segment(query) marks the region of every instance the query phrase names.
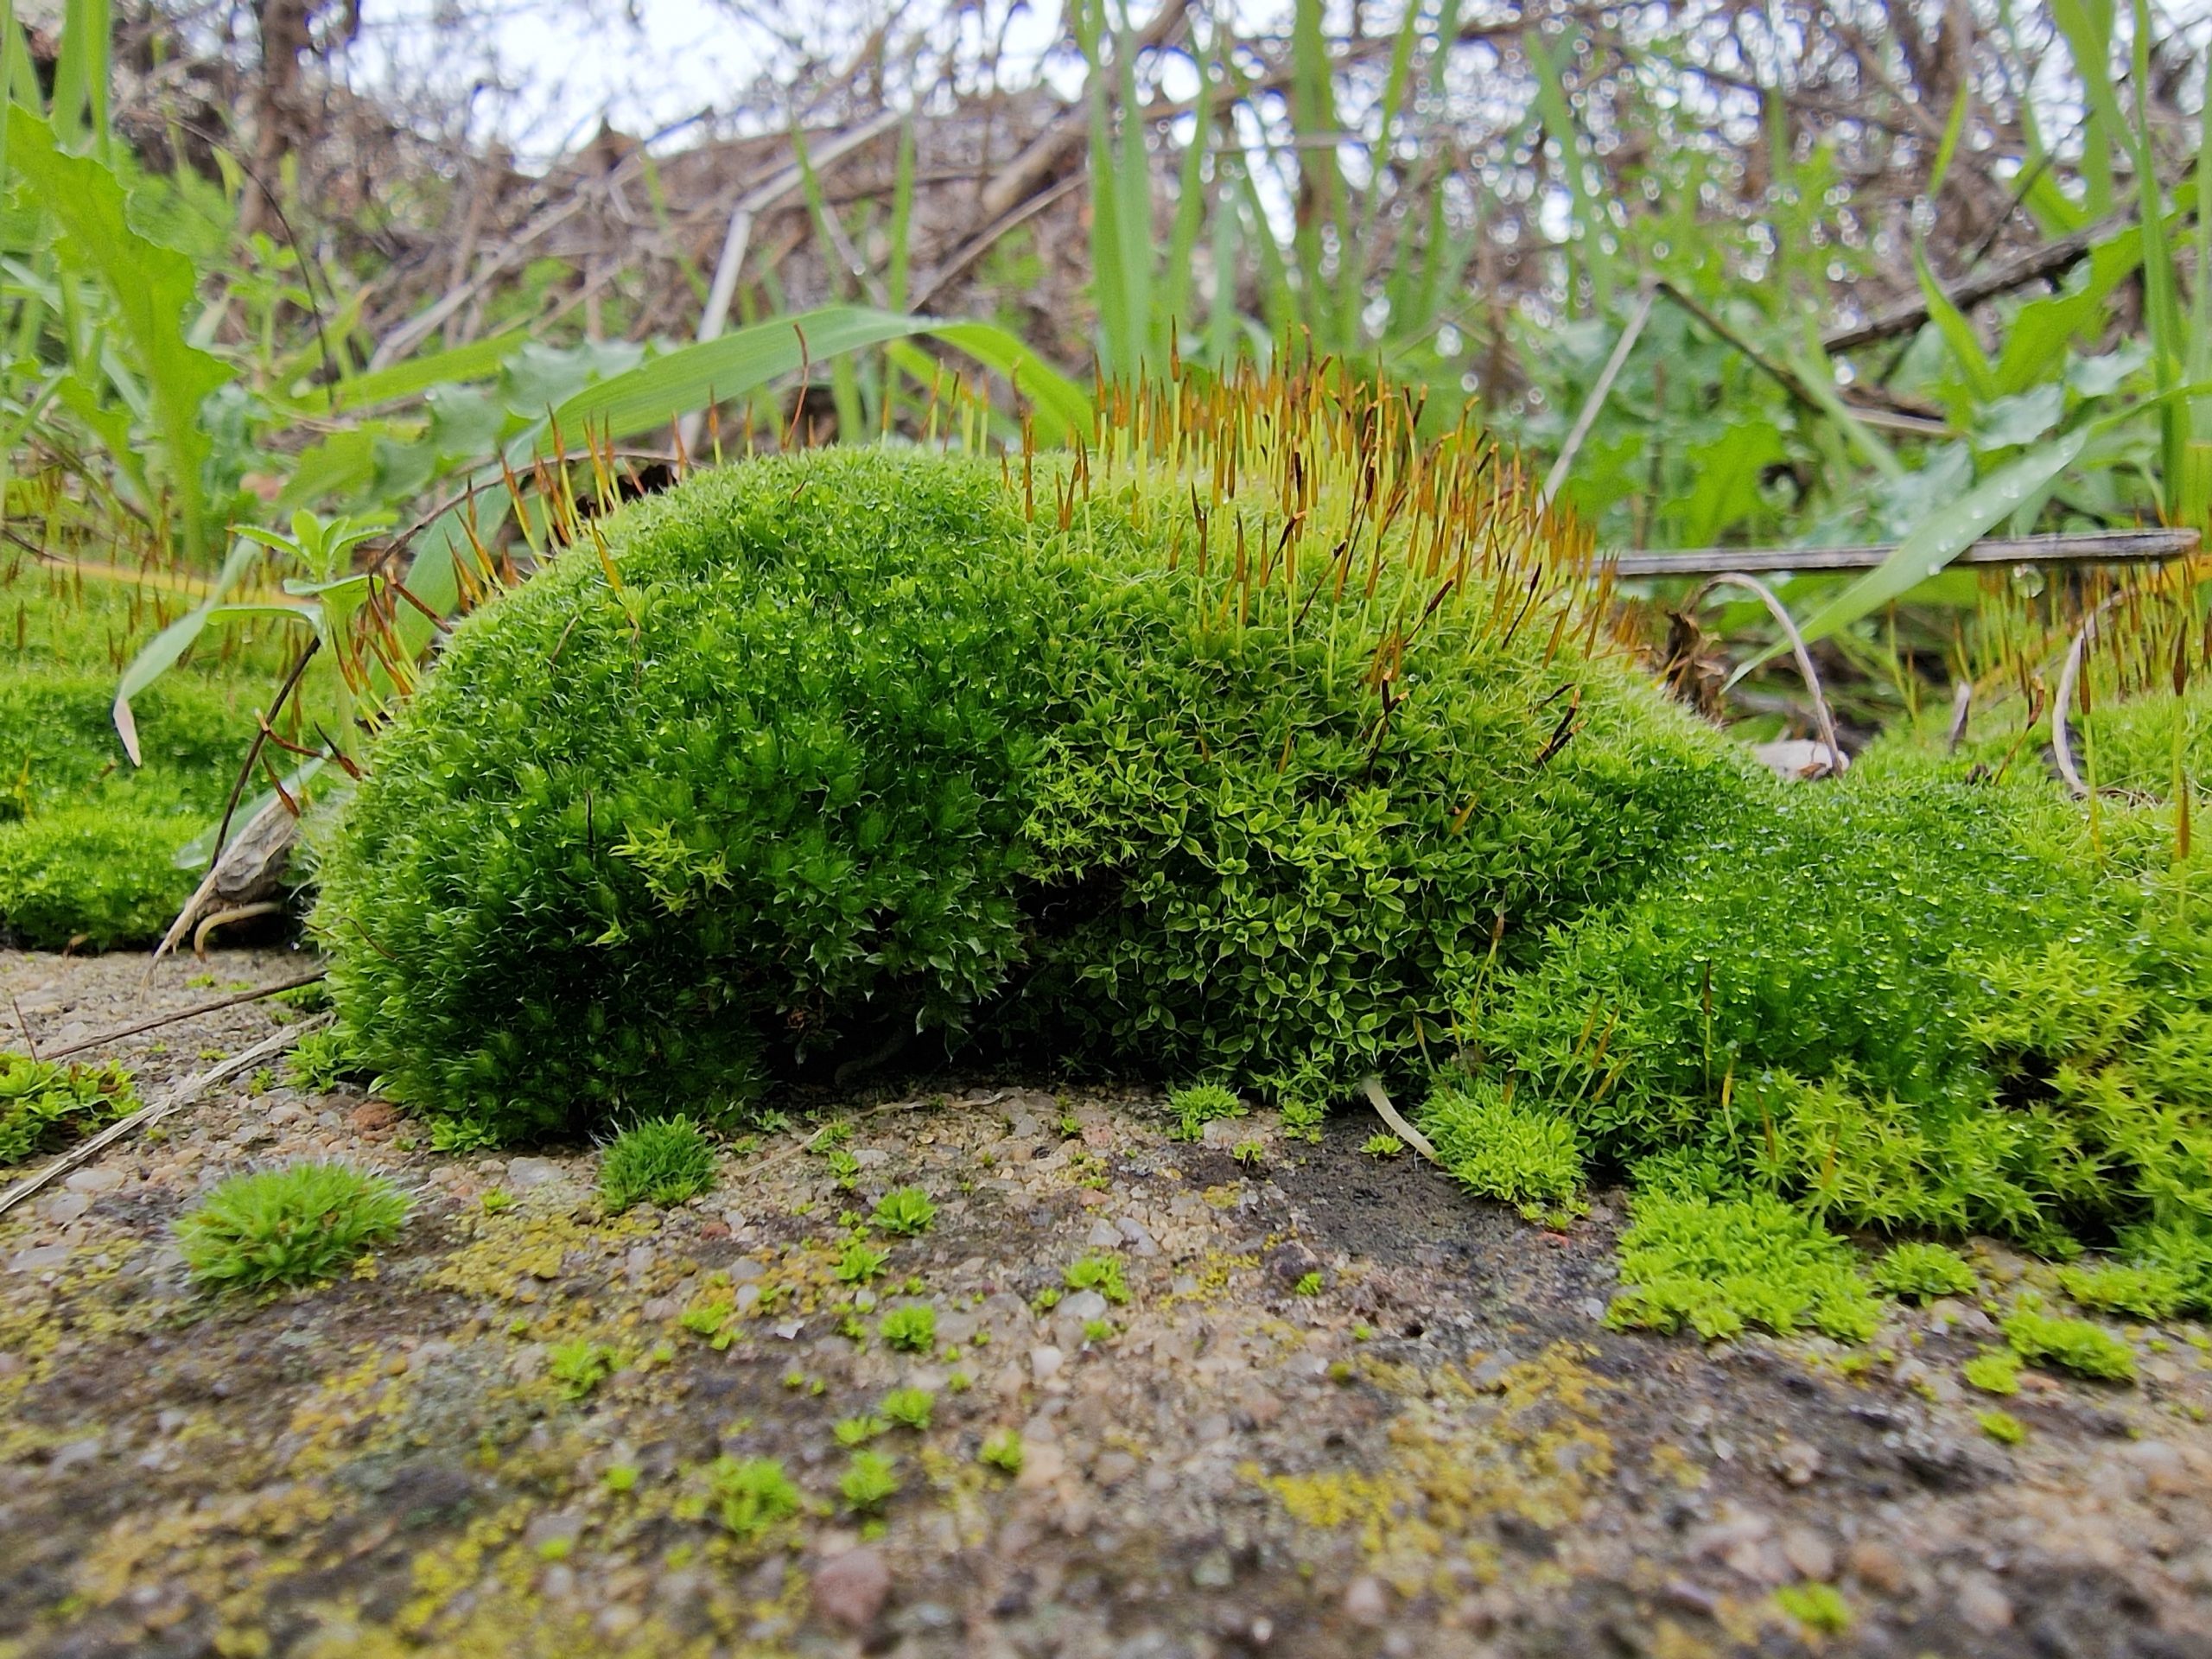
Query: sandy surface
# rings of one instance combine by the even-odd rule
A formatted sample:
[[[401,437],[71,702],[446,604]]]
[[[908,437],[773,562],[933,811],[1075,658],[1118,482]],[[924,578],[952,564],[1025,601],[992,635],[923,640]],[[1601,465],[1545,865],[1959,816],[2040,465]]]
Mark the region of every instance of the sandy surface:
[[[1618,1203],[1559,1235],[1471,1199],[1409,1156],[1380,1163],[1358,1149],[1374,1125],[1348,1114],[1308,1145],[1255,1115],[1206,1145],[1171,1142],[1157,1095],[938,1077],[830,1103],[852,1122],[853,1191],[787,1133],[731,1153],[715,1192],[674,1211],[600,1214],[589,1147],[440,1156],[391,1107],[352,1090],[303,1096],[278,1073],[221,1089],[150,1139],[129,1141],[0,1224],[0,1655],[349,1653],[1185,1655],[2212,1655],[2212,1348],[2200,1327],[2127,1328],[2143,1381],[2120,1389],[2036,1375],[2008,1408],[2029,1433],[2007,1447],[1977,1424],[1993,1402],[1957,1379],[2033,1265],[1983,1246],[1984,1299],[1898,1312],[1867,1348],[1758,1338],[1720,1347],[1605,1329]],[[403,1237],[344,1281],[268,1299],[210,1299],[188,1282],[168,1227],[199,1192],[239,1168],[334,1155],[391,1172],[416,1198]],[[0,956],[0,982],[47,1046],[298,970],[298,957],[244,951],[163,968],[143,994],[137,960]],[[853,1512],[838,1491],[850,1453],[832,1429],[903,1386],[935,1391],[931,1426],[882,1433],[900,1488],[876,1513]],[[147,1093],[277,1028],[257,1005],[118,1044]],[[888,1272],[862,1297],[834,1273],[851,1217],[895,1185],[925,1187],[940,1208],[925,1236],[890,1241]],[[760,1538],[735,1535],[709,1493],[721,1457],[780,1459],[807,1507]],[[1108,1250],[1122,1262],[1127,1302],[1065,1290],[1069,1265]],[[909,1302],[935,1310],[931,1351],[894,1351],[876,1325]],[[603,1347],[620,1369],[581,1397],[560,1376],[575,1344]],[[1833,1586],[1848,1628],[1810,1629],[1806,1584]],[[992,1434],[1020,1440],[1018,1476],[978,1460]]]

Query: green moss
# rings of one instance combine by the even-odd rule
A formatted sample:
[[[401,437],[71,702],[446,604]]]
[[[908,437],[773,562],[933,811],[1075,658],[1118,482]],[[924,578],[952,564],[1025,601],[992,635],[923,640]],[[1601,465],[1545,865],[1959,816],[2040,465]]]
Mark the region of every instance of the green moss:
[[[1869,1276],[1875,1288],[1893,1296],[1923,1301],[1946,1296],[1970,1295],[1977,1289],[1978,1281],[1972,1266],[1955,1251],[1935,1243],[1912,1241],[1894,1245],[1874,1268]]]
[[[2012,1350],[2025,1361],[2070,1371],[2083,1376],[2107,1381],[2132,1382],[2136,1375],[2133,1353],[2125,1342],[2087,1319],[2047,1316],[2032,1306],[2021,1306],[2005,1319],[2000,1327]]]
[[[2183,1272],[2167,1265],[2104,1262],[2089,1266],[2067,1266],[2058,1269],[2058,1285],[2070,1299],[2086,1308],[2154,1320],[2171,1319],[2193,1300],[2192,1281]]]
[[[2009,1350],[1987,1350],[1961,1366],[1961,1376],[1967,1385],[1986,1394],[2007,1397],[2019,1394],[2021,1369],[2019,1357]]]
[[[1188,475],[1091,489],[1079,523],[1026,518],[995,467],[888,451],[841,451],[759,461],[702,474],[608,526],[607,559],[569,558],[456,628],[435,672],[385,737],[325,860],[319,925],[337,952],[334,990],[396,1092],[429,1110],[481,1114],[514,1135],[722,1090],[762,1067],[913,1028],[1244,1079],[1283,1100],[1313,1106],[1370,1070],[1412,1075],[1424,1039],[1447,1031],[1478,939],[1501,912],[1521,943],[1593,899],[1625,890],[1704,796],[1749,774],[1734,749],[1611,662],[1585,658],[1567,598],[1512,603],[1470,574],[1440,608],[1410,514],[1358,585],[1316,581],[1333,544],[1313,514],[1274,502],[1263,464],[1218,532],[1267,553],[1273,575],[1223,600],[1229,568],[1185,556],[1193,528]],[[1364,463],[1334,454],[1347,513]],[[1276,562],[1309,561],[1295,591]]]
[[[726,1456],[716,1459],[706,1470],[709,1498],[726,1529],[746,1542],[756,1541],[778,1525],[798,1514],[803,1497],[779,1460],[763,1458],[740,1460]]]
[[[618,1213],[646,1200],[666,1208],[711,1190],[715,1179],[715,1155],[713,1145],[700,1128],[685,1116],[645,1120],[622,1131],[607,1146],[601,1158],[598,1182],[601,1201],[610,1213]]]
[[[1774,1592],[1775,1605],[1808,1630],[1821,1635],[1840,1635],[1848,1630],[1853,1621],[1849,1605],[1834,1586],[1818,1581],[1783,1586]]]
[[[1071,1291],[1096,1290],[1110,1304],[1122,1305],[1130,1300],[1120,1258],[1112,1255],[1095,1254],[1079,1259],[1066,1268],[1063,1281]]]
[[[159,938],[197,881],[197,873],[177,868],[174,855],[220,814],[253,728],[243,696],[183,676],[166,681],[136,701],[143,766],[131,765],[111,722],[114,677],[84,673],[81,668],[42,673],[0,670],[0,927],[18,944],[47,950],[77,944],[100,950]]]
[[[883,1397],[879,1407],[881,1415],[888,1421],[918,1432],[925,1431],[931,1427],[936,1396],[928,1390],[918,1388],[907,1388],[891,1391]]]
[[[1217,1084],[1202,1084],[1175,1090],[1169,1094],[1169,1109],[1178,1120],[1171,1135],[1176,1139],[1192,1142],[1201,1137],[1205,1123],[1244,1116],[1248,1109],[1233,1091]]]
[[[58,1151],[138,1109],[132,1073],[118,1065],[36,1061],[25,1055],[0,1052],[0,1167],[21,1163],[35,1155]]]
[[[868,1245],[863,1240],[855,1239],[848,1242],[835,1268],[836,1275],[841,1282],[865,1285],[882,1274],[888,1259],[888,1251]]]
[[[851,1509],[863,1512],[879,1509],[900,1490],[893,1458],[880,1452],[863,1450],[853,1452],[838,1483],[840,1491]]]
[[[293,1087],[315,1093],[328,1091],[343,1077],[359,1075],[359,1065],[349,1036],[340,1028],[327,1027],[302,1035],[285,1058],[287,1080]]]
[[[1986,1435],[2003,1445],[2016,1446],[2024,1441],[2028,1432],[2025,1425],[2010,1413],[1998,1408],[1978,1413],[1975,1421]]]
[[[177,1221],[175,1231],[189,1269],[200,1283],[219,1289],[252,1289],[277,1285],[299,1285],[328,1278],[351,1265],[365,1249],[394,1237],[408,1213],[407,1200],[385,1179],[338,1162],[310,1162],[232,1177]]]
[[[591,556],[566,560],[457,627],[437,669],[385,739],[324,863],[320,925],[338,949],[333,989],[399,1096],[430,1110],[483,1114],[511,1135],[750,1091],[770,1048],[806,1055],[901,1028],[958,1029],[1021,953],[1014,881],[1046,662],[1068,610],[992,467],[847,449],[715,470],[626,512],[607,529],[619,591]]]
[[[1806,1326],[1841,1339],[1863,1340],[1878,1325],[1879,1307],[1854,1268],[1849,1247],[1797,1211],[1769,1195],[1719,1201],[1646,1192],[1631,1200],[1631,1224],[1621,1240],[1621,1278],[1627,1287],[1608,1311],[1607,1322],[1618,1327],[1644,1326],[1673,1332],[1687,1325],[1706,1339],[1735,1337],[1752,1325],[1784,1335]]]
[[[1430,1096],[1421,1109],[1419,1123],[1448,1169],[1477,1194],[1516,1205],[1554,1205],[1573,1198],[1583,1184],[1584,1170],[1574,1124],[1560,1113],[1522,1105],[1512,1098],[1512,1090],[1487,1083],[1473,1083],[1441,1089]]]
[[[925,1354],[934,1346],[936,1338],[935,1309],[925,1304],[914,1304],[891,1310],[879,1322],[879,1332],[887,1344],[894,1349]]]
[[[621,1356],[612,1347],[582,1338],[556,1344],[549,1351],[547,1374],[565,1398],[579,1401],[588,1396],[620,1368]]]
[[[979,1460],[1009,1475],[1018,1475],[1023,1467],[1025,1458],[1021,1441],[1018,1434],[1011,1429],[999,1429],[986,1436],[976,1453]]]
[[[870,1217],[871,1224],[883,1231],[897,1236],[917,1236],[927,1231],[936,1217],[937,1207],[922,1188],[911,1186],[893,1189],[884,1193],[874,1206]]]

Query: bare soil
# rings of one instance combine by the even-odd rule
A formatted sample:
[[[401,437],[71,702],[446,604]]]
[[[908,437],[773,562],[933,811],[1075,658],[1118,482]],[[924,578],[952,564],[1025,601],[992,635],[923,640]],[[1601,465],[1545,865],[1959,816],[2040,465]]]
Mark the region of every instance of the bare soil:
[[[793,1131],[730,1152],[715,1192],[675,1210],[601,1213],[591,1147],[441,1156],[398,1112],[357,1090],[302,1094],[278,1073],[232,1084],[0,1221],[0,1656],[309,1654],[1422,1655],[2212,1656],[2212,1345],[2198,1327],[2127,1328],[2143,1380],[2121,1389],[2031,1373],[2019,1398],[1992,1402],[1957,1377],[2036,1265],[1980,1244],[1985,1299],[1900,1310],[1866,1348],[1762,1338],[1720,1346],[1606,1329],[1618,1201],[1562,1235],[1472,1200],[1417,1160],[1363,1154],[1371,1122],[1347,1114],[1309,1144],[1260,1115],[1178,1144],[1154,1093],[933,1079],[830,1103],[853,1123],[851,1191]],[[404,1236],[340,1282],[267,1298],[210,1298],[188,1282],[168,1228],[199,1192],[236,1170],[306,1156],[339,1156],[391,1173],[416,1200]],[[164,966],[142,993],[140,960],[0,957],[0,983],[47,1046],[298,969],[273,950]],[[838,1489],[850,1453],[832,1431],[904,1385],[936,1391],[931,1424],[880,1434],[901,1486],[877,1512],[853,1512]],[[119,1043],[145,1094],[276,1029],[257,1004]],[[940,1209],[861,1300],[834,1274],[850,1217],[899,1185],[925,1187]],[[803,1514],[757,1539],[734,1535],[709,1497],[721,1457],[779,1459],[808,1499]],[[936,1310],[932,1351],[896,1352],[876,1331],[884,1312],[912,1301]],[[1069,1265],[1109,1249],[1122,1262],[1126,1302],[1066,1290]],[[584,1393],[561,1380],[579,1344],[606,1348],[620,1368]],[[736,1309],[718,1346],[682,1316],[722,1301]],[[996,1431],[1020,1438],[1018,1475],[978,1460]],[[2000,1403],[2028,1432],[2004,1446],[1977,1419]]]

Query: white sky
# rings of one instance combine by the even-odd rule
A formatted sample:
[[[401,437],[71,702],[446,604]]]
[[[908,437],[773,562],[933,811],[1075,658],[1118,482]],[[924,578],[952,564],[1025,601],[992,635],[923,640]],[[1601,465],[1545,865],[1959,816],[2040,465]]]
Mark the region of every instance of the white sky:
[[[428,86],[454,93],[477,89],[473,106],[476,136],[505,137],[524,162],[543,162],[591,136],[603,114],[626,132],[647,136],[707,110],[729,111],[744,89],[778,59],[778,42],[713,0],[607,0],[588,6],[556,0],[365,0],[359,40],[346,56],[350,79],[362,91],[399,92]],[[1059,0],[1012,0],[1007,63],[1033,67],[1058,38]],[[808,0],[817,16],[830,15],[835,0]],[[848,4],[836,8],[849,17],[868,8]],[[1002,0],[988,7],[995,16],[1010,9]]]

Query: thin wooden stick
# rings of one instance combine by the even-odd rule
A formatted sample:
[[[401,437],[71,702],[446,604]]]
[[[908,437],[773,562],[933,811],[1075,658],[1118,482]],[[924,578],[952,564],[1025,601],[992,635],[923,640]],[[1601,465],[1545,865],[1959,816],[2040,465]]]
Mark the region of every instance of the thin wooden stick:
[[[1717,575],[1860,570],[1878,568],[1896,550],[1895,543],[1829,548],[1701,549],[1669,552],[1631,552],[1601,556],[1598,566],[1610,566],[1616,577],[1700,576]],[[2201,541],[2197,530],[2119,530],[2115,531],[1983,540],[1971,544],[1951,563],[1967,565],[2056,565],[2163,562],[2197,553]]]
[[[1639,299],[1599,377],[1592,387],[1543,485],[1539,498],[1539,506],[1548,507],[1568,477],[1574,459],[1649,318],[1656,296],[1655,291],[1647,288]]]
[[[36,1173],[22,1179],[0,1194],[0,1215],[3,1215],[54,1181],[90,1160],[111,1144],[189,1104],[207,1089],[289,1047],[310,1032],[327,1023],[332,1016],[326,1014],[279,1032],[233,1057],[179,1084],[163,1097],[119,1121],[59,1157]]]
[[[98,1033],[62,1048],[48,1051],[45,1058],[55,1059],[79,1053],[151,1030],[231,1007],[251,1002],[321,982],[326,977],[327,970],[321,969],[312,973],[251,990],[200,1003],[184,1009],[155,1016],[125,1027]]]

